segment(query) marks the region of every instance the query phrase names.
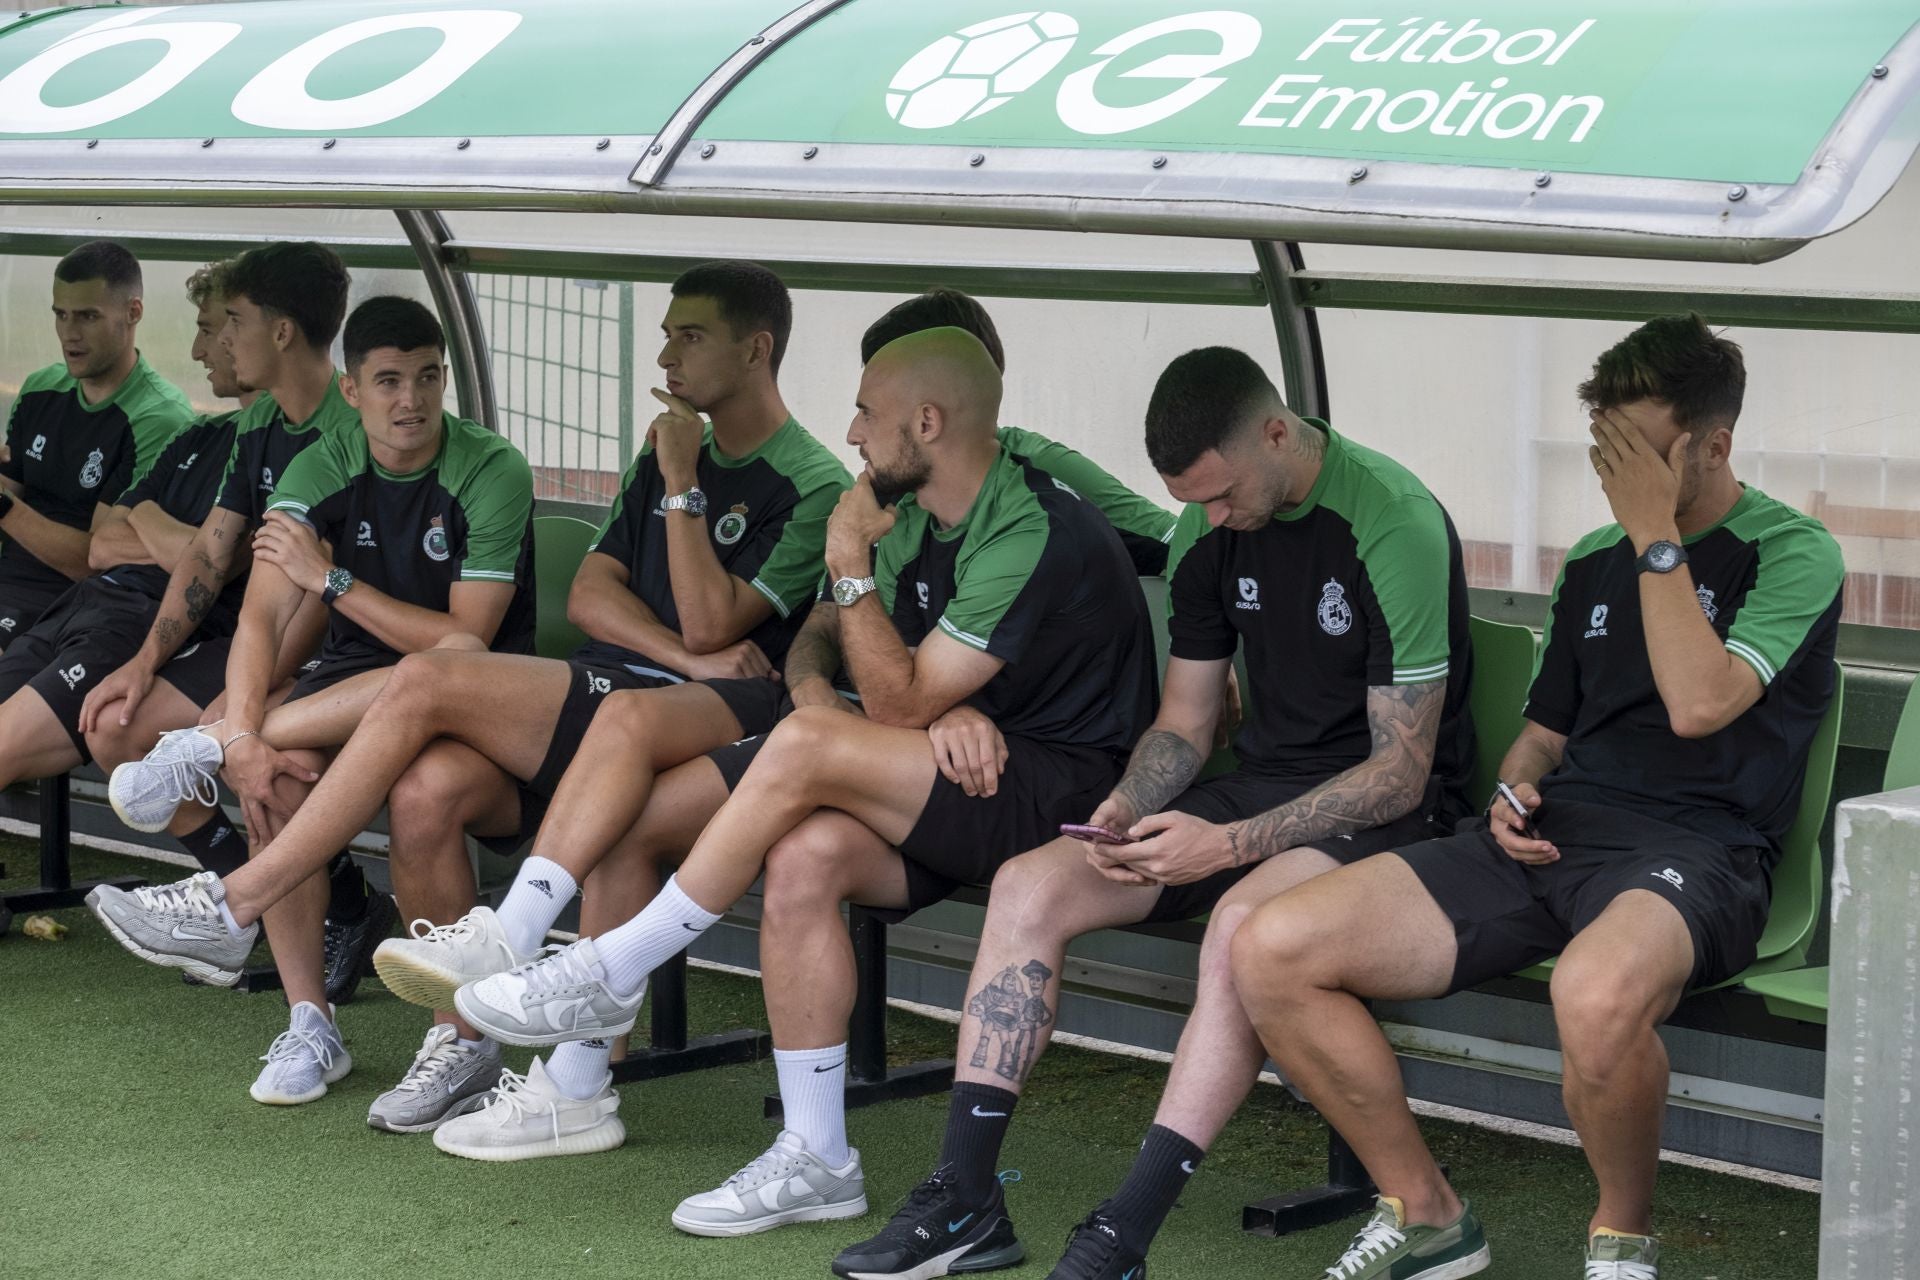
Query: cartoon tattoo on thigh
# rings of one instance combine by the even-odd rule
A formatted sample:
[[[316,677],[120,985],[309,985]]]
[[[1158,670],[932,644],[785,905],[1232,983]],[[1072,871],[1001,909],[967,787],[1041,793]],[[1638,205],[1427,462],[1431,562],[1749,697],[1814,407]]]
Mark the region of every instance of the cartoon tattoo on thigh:
[[[994,1056],[993,1070],[1005,1079],[1016,1081],[1023,1079],[1038,1052],[1040,1032],[1054,1020],[1045,998],[1046,983],[1053,977],[1053,970],[1035,958],[1018,970],[1010,965],[968,1000],[967,1014],[980,1022],[970,1066],[980,1070],[987,1067],[990,1054]]]

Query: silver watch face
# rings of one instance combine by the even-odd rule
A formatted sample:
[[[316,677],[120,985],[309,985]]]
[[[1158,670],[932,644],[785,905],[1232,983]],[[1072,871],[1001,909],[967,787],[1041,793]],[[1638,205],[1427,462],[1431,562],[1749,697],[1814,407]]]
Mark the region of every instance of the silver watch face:
[[[833,583],[833,593],[836,603],[842,607],[852,606],[864,593],[862,581],[852,578],[842,578]]]
[[[1679,558],[1679,548],[1671,542],[1661,541],[1650,546],[1647,555],[1649,566],[1657,572],[1665,573],[1670,571],[1677,566]]]

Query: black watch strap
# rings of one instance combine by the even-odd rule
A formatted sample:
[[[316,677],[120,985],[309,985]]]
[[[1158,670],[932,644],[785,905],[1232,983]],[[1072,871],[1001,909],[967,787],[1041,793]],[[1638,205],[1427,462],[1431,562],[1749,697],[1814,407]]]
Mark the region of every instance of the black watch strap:
[[[16,499],[10,491],[0,488],[0,520],[4,519],[11,511],[15,505]]]

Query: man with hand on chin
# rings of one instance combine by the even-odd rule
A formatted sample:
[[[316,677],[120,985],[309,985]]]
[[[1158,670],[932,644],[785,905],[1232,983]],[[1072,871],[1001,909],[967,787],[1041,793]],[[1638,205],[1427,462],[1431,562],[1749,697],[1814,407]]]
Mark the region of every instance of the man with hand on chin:
[[[1559,955],[1550,990],[1562,1048],[1564,1102],[1600,1188],[1587,1233],[1587,1280],[1651,1280],[1658,1272],[1652,1201],[1669,1076],[1658,1028],[1687,991],[1720,984],[1750,964],[1769,912],[1770,874],[1794,818],[1810,745],[1832,696],[1843,568],[1836,543],[1817,522],[1736,480],[1729,455],[1747,379],[1740,349],[1692,315],[1651,320],[1601,356],[1578,394],[1590,412],[1590,460],[1617,521],[1578,541],[1562,564],[1522,730],[1503,760],[1502,777],[1526,813],[1496,798],[1484,822],[1335,871],[1259,908],[1238,931],[1231,967],[1242,1001],[1272,1059],[1353,1147],[1382,1193],[1377,1212],[1329,1273],[1360,1280],[1469,1276],[1490,1264],[1478,1220],[1445,1180],[1417,1132],[1394,1056],[1363,1000],[1435,998]]]

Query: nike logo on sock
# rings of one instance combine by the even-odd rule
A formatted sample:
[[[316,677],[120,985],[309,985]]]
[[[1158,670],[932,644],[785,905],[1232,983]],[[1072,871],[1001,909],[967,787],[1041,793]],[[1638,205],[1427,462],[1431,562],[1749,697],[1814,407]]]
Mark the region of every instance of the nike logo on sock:
[[[972,1115],[981,1118],[1005,1118],[1009,1113],[1001,1112],[983,1111],[977,1104],[972,1107]]]
[[[538,891],[550,900],[553,896],[549,880],[541,880],[531,880],[527,882],[529,887]]]
[[[817,1066],[812,1069],[814,1073],[818,1074],[836,1070],[845,1065],[845,1059],[838,1062],[824,1066]]]
[[[1183,1161],[1180,1166],[1183,1172],[1191,1176],[1195,1171],[1194,1167],[1190,1161]]]
[[[688,922],[682,922],[681,927],[687,931],[699,933],[700,929],[695,925]]]
[[[957,1221],[948,1223],[949,1234],[956,1233],[968,1223],[976,1215],[970,1212],[962,1218]]]
[[[1140,1272],[1141,1268],[1137,1266],[1128,1271],[1122,1276],[1122,1280],[1133,1280]]]

